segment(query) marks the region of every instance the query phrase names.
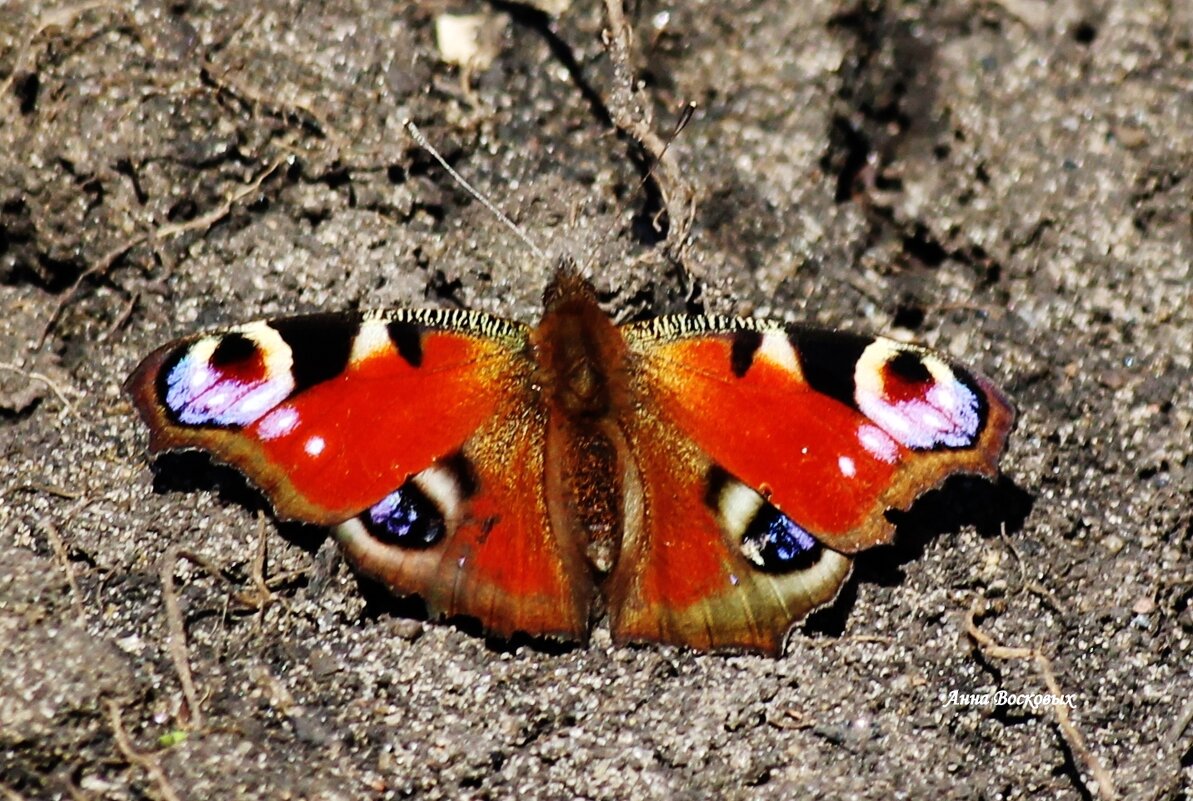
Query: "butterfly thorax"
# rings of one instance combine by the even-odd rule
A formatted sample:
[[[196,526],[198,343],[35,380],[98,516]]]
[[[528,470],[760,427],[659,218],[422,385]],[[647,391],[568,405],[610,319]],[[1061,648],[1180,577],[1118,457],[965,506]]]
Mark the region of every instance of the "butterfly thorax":
[[[609,316],[601,309],[591,286],[573,273],[561,270],[546,293],[544,317],[531,336],[541,396],[548,418],[546,457],[547,502],[556,525],[581,537],[590,563],[597,572],[604,573],[615,563],[622,533],[622,492],[626,447],[618,422],[627,406],[628,391],[625,378],[626,342]]]

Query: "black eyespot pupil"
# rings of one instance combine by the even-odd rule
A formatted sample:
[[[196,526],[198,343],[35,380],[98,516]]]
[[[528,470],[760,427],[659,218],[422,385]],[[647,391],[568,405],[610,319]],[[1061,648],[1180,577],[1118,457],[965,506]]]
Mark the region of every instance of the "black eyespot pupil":
[[[239,333],[231,333],[223,336],[216,346],[210,358],[210,363],[215,367],[234,365],[253,357],[257,352],[257,344],[250,339]]]
[[[413,484],[408,483],[383,499],[361,515],[361,520],[370,534],[382,542],[408,548],[426,548],[434,545],[442,539],[446,532],[445,524],[442,515],[432,501]]]
[[[915,353],[903,349],[887,362],[886,369],[890,374],[908,383],[920,384],[932,381],[932,376],[926,365]]]
[[[815,563],[818,557],[821,545],[814,537],[777,509],[768,506],[757,514],[743,536],[743,543],[747,546],[746,550],[756,555],[762,569],[774,572],[787,572],[805,568]]]

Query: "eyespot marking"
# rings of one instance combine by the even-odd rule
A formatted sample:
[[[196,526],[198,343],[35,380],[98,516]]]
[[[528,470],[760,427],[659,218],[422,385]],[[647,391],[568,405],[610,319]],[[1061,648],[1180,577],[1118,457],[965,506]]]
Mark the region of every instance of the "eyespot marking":
[[[157,386],[158,396],[165,410],[178,424],[194,426],[236,427],[252,423],[290,396],[295,388],[290,349],[278,334],[263,323],[251,323],[223,334],[203,337],[181,347],[167,358],[160,371]]]
[[[967,374],[948,365],[944,360],[928,351],[887,340],[875,340],[863,353],[856,364],[854,381],[856,407],[879,427],[903,446],[918,450],[971,447],[977,440],[985,420],[986,410],[982,391]]]
[[[212,352],[209,361],[212,367],[224,369],[230,373],[241,372],[246,380],[251,380],[260,376],[251,375],[256,369],[263,368],[263,364],[258,347],[249,337],[234,331],[220,338]]]
[[[817,563],[824,549],[816,538],[771,504],[759,493],[717,466],[709,471],[706,501],[713,510],[722,528],[731,540],[738,542],[743,557],[760,570],[771,573],[785,573],[808,568]]]
[[[823,550],[818,540],[771,504],[766,504],[753,519],[742,537],[742,552],[749,561],[763,571],[777,573],[785,573],[809,568],[818,561]]]
[[[368,533],[384,544],[420,550],[432,547],[442,541],[447,531],[444,516],[434,502],[412,481],[408,481],[399,489],[391,493],[360,515],[358,519]]]
[[[902,348],[884,364],[885,377],[891,380],[887,383],[897,382],[912,386],[922,385],[932,380],[932,375],[920,357],[911,350]]]

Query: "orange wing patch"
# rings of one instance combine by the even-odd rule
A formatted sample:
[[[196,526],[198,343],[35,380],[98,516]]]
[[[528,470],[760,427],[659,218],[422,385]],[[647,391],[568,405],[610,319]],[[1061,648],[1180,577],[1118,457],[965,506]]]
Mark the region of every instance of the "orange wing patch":
[[[557,538],[550,525],[543,490],[543,415],[525,407],[510,409],[463,446],[462,457],[468,475],[457,483],[463,487],[453,492],[437,492],[438,514],[447,522],[442,536],[428,548],[409,548],[383,541],[369,532],[359,518],[338,527],[337,538],[349,559],[361,572],[380,581],[396,594],[422,596],[432,614],[448,617],[466,616],[478,619],[487,631],[508,637],[518,631],[580,640],[586,636],[594,586],[577,541]]]
[[[273,409],[244,432],[255,441],[269,464],[284,465],[291,489],[308,503],[324,508],[328,518],[346,519],[365,508],[436,459],[455,450],[497,411],[499,394],[493,390],[510,382],[509,358],[490,343],[460,334],[438,331],[425,337],[423,365],[415,368],[390,349],[351,365],[338,377],[318,385]]]
[[[645,361],[652,397],[659,409],[724,468],[757,489],[808,530],[829,537],[846,534],[865,523],[906,452],[896,442],[855,411],[809,387],[796,371],[769,359],[758,359],[745,377],[734,376],[730,364],[731,342],[727,336],[672,341],[653,348]]]
[[[628,433],[636,463],[628,479],[626,532],[618,564],[603,587],[609,604],[611,629],[616,640],[676,643],[699,649],[744,648],[778,654],[791,624],[834,597],[850,571],[850,558],[826,548],[818,548],[805,566],[783,573],[763,573],[744,556],[739,532],[728,531],[716,513],[715,499],[709,497],[710,460],[682,431],[658,417],[645,412],[628,422]]]

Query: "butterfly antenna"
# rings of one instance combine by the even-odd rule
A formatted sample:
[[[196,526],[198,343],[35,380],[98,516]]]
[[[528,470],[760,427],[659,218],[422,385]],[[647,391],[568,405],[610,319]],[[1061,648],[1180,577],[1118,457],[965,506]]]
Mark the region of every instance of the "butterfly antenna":
[[[404,126],[415,142],[433,157],[438,164],[469,194],[479,202],[528,247],[531,252],[545,262],[548,258],[545,252],[536,245],[524,231],[483,194],[469,183],[466,179],[450,166],[441,154],[433,147],[413,121],[405,120]]]
[[[688,101],[685,105],[670,134],[666,139],[657,155],[652,159],[649,167],[635,189],[635,193],[628,196],[622,202],[614,215],[612,222],[606,230],[600,241],[605,241],[611,238],[619,223],[621,216],[626,210],[635,194],[643,189],[655,176],[656,171],[668,151],[669,147],[686,127],[693,117],[697,107],[694,102]]]
[[[654,169],[662,160],[668,151],[670,146],[687,126],[693,117],[697,107],[696,102],[687,101],[671,133],[664,142],[663,146],[647,174],[642,180],[642,186],[653,175]]]

